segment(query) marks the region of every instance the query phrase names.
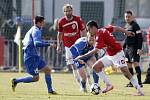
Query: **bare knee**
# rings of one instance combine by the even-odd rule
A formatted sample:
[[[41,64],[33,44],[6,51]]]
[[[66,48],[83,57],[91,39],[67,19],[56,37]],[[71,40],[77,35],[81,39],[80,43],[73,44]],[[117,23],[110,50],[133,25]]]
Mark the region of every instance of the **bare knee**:
[[[33,82],[35,82],[39,81],[39,75],[37,76],[33,76]]]
[[[46,74],[51,74],[51,69],[49,67],[45,67],[42,69],[40,70],[42,71]]]
[[[127,67],[122,67],[121,70],[125,77],[130,80],[132,76],[132,75],[129,71]]]
[[[101,71],[102,71],[103,66],[104,67],[102,63],[103,62],[96,62],[93,66],[93,70],[97,73]]]

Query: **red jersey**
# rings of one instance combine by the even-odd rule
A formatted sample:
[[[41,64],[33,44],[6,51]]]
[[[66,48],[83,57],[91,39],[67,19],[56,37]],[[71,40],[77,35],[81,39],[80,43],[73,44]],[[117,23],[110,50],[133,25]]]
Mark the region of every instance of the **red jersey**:
[[[111,33],[113,32],[113,27],[111,26],[107,26],[109,27],[106,27],[98,29],[98,31],[96,35],[96,46],[95,47],[99,49],[104,48],[102,47],[106,47],[107,54],[111,56],[115,55],[117,53],[122,50],[122,48],[120,44],[120,43],[117,42]]]
[[[149,27],[147,37],[147,42],[149,46],[150,44],[150,29]]]
[[[74,44],[77,39],[81,37],[80,31],[84,30],[85,27],[83,22],[80,17],[76,16],[73,16],[73,19],[69,21],[64,17],[61,18],[58,25],[58,32],[62,33],[62,38],[64,46],[69,47],[70,47]]]

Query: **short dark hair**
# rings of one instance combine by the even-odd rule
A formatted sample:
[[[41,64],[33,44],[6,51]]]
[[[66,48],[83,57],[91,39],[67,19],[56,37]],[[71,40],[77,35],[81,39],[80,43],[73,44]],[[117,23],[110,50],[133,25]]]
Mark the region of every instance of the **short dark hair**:
[[[35,20],[35,24],[38,24],[36,23],[40,22],[44,21],[45,18],[42,16],[36,16],[34,20]]]
[[[127,10],[126,12],[125,10],[125,13],[133,15],[132,11],[131,10]]]
[[[88,31],[90,27],[91,29],[93,26],[97,28],[98,30],[98,24],[95,22],[97,21],[91,20],[87,22],[86,27]]]

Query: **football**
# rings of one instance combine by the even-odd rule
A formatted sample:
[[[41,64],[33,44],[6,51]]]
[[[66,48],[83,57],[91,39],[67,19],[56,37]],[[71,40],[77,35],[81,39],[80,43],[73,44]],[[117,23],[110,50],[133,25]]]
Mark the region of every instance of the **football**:
[[[100,90],[100,86],[96,83],[93,83],[91,86],[91,93],[94,95],[98,95],[99,94],[101,89]]]

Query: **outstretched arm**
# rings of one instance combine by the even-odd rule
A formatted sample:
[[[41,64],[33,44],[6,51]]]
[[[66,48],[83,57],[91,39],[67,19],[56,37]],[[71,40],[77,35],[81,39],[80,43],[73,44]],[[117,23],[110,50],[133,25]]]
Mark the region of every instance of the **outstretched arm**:
[[[88,57],[92,55],[97,53],[98,51],[97,47],[96,49],[95,47],[94,49],[83,55],[78,56],[75,60],[79,60],[83,58]]]
[[[113,31],[116,32],[121,32],[126,34],[124,35],[130,36],[134,36],[136,34],[134,32],[128,31],[123,28],[122,28],[118,26],[111,26],[113,27]]]

